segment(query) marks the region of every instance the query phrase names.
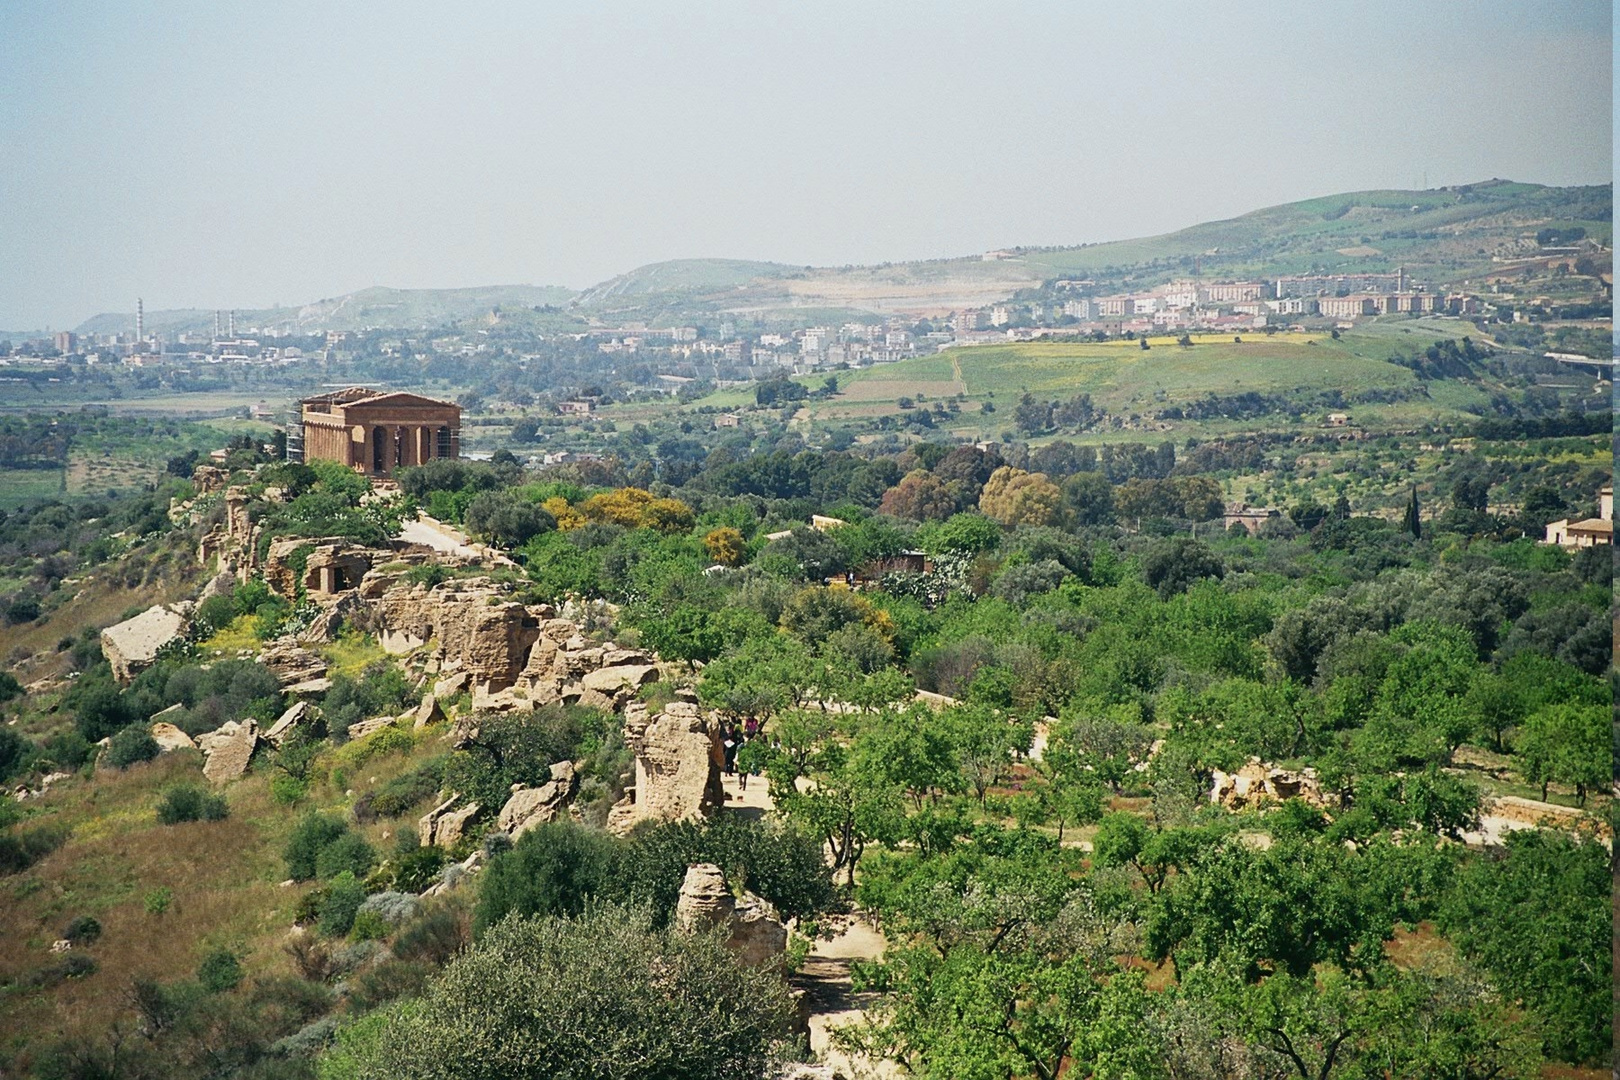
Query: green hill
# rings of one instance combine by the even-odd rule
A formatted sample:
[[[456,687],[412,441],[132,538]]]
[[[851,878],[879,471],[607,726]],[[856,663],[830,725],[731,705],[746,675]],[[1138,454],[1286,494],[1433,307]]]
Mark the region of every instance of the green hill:
[[[1236,279],[1298,273],[1388,272],[1402,265],[1417,280],[1440,286],[1501,268],[1493,260],[1535,254],[1538,229],[1577,226],[1604,245],[1612,244],[1612,186],[1560,187],[1495,180],[1426,191],[1363,191],[1303,200],[1161,235],[1069,247],[1019,247],[991,260],[979,256],[840,268],[796,267],[778,263],[727,259],[680,259],[641,266],[577,293],[562,287],[517,285],[451,289],[370,288],[293,307],[238,311],[238,325],[293,331],[355,330],[380,327],[415,329],[492,316],[496,308],[530,308],[567,305],[572,314],[604,323],[644,322],[658,327],[726,319],[766,328],[858,319],[893,313],[938,313],[981,307],[1062,278],[1091,278],[1100,289],[1149,286],[1183,274]],[[211,329],[213,310],[179,309],[147,312],[147,327],[164,335]],[[79,325],[79,333],[116,333],[133,328],[133,313],[105,313]]]
[[[896,312],[943,312],[987,305],[1056,279],[1079,277],[1095,280],[1100,288],[1144,287],[1184,274],[1237,278],[1302,273],[1389,272],[1402,265],[1417,280],[1441,285],[1491,271],[1494,257],[1516,257],[1536,252],[1535,233],[1545,227],[1580,227],[1600,243],[1612,244],[1612,185],[1563,188],[1496,180],[1425,191],[1367,191],[1333,195],[1262,209],[1232,219],[1205,223],[1164,235],[1069,247],[1013,248],[994,260],[980,256],[857,267],[796,269],[768,263],[697,260],[653,264],[586,290],[576,300],[579,310],[604,318],[674,322],[728,314],[751,323],[806,322],[807,310],[872,315]]]
[[[1027,251],[1024,260],[1047,276],[1070,276],[1159,267],[1181,273],[1196,264],[1202,272],[1268,276],[1308,272],[1388,271],[1401,264],[1417,277],[1443,283],[1490,264],[1490,256],[1518,248],[1538,229],[1550,226],[1579,226],[1606,245],[1612,242],[1612,189],[1611,185],[1563,188],[1496,181],[1427,191],[1369,191],[1322,197],[1259,210],[1232,219],[1202,224],[1160,236],[1068,248]]]

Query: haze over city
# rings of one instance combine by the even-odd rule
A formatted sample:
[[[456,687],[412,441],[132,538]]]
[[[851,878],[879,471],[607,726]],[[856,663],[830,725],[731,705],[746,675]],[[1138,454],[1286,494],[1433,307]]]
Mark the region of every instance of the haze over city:
[[[1292,10],[1037,3],[991,5],[499,4],[289,5],[12,3],[0,39],[0,141],[11,149],[0,183],[0,328],[68,327],[99,311],[147,308],[292,305],[370,285],[441,287],[513,282],[583,287],[652,260],[717,256],[824,265],[951,256],[1010,244],[1074,244],[1156,233],[1293,199],[1362,188],[1439,186],[1502,177],[1552,184],[1601,184],[1612,177],[1610,7],[1592,2],[1515,5],[1316,4]]]

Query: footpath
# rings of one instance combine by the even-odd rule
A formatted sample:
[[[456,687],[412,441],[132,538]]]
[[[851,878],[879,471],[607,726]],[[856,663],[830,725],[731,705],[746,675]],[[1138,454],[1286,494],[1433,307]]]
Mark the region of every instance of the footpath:
[[[904,1075],[895,1062],[848,1055],[833,1044],[833,1030],[864,1020],[864,1009],[876,995],[855,992],[851,976],[852,961],[882,958],[885,942],[880,932],[862,917],[847,920],[835,937],[816,940],[799,971],[789,980],[792,986],[803,993],[808,1012],[809,1048],[819,1061],[835,1075],[851,1080],[888,1080]],[[766,777],[749,777],[747,788],[742,788],[737,776],[723,776],[727,812],[758,817],[775,809]]]

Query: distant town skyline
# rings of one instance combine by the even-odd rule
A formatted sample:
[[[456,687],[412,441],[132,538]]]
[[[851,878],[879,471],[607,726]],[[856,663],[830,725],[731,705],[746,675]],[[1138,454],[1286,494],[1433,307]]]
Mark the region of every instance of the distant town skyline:
[[[1561,186],[1613,181],[1612,8],[1604,2],[1322,3],[1287,11],[1255,5],[951,4],[479,4],[250,5],[242,2],[102,5],[21,1],[7,5],[0,42],[0,142],[9,148],[0,194],[0,329],[66,329],[103,310],[238,307],[298,304],[374,285],[432,288],[518,283],[582,288],[652,261],[709,256],[831,266],[956,256],[1012,245],[1068,245],[1151,235],[1298,199],[1362,189],[1436,187],[1502,177]]]

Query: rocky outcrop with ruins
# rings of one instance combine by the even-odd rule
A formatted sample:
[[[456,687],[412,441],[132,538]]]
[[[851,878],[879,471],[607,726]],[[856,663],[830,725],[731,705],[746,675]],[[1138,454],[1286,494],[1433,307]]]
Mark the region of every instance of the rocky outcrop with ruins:
[[[1315,769],[1307,768],[1297,772],[1262,763],[1258,758],[1252,758],[1235,773],[1228,774],[1218,769],[1214,771],[1210,802],[1234,810],[1249,808],[1267,802],[1281,802],[1296,797],[1317,808],[1327,805]]]
[[[635,756],[634,786],[609,814],[608,829],[623,834],[642,821],[685,821],[706,817],[723,805],[725,796],[721,778],[724,756],[717,720],[703,714],[694,700],[679,700],[669,703],[661,713],[649,720],[646,707],[634,703],[624,711],[624,740]]]

